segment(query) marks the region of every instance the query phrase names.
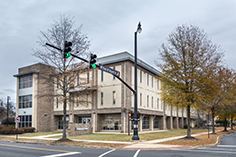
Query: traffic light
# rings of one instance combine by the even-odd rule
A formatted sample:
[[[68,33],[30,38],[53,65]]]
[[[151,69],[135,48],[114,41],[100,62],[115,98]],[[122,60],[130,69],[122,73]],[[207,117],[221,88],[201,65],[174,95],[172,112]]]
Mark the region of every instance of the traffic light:
[[[91,54],[90,57],[89,65],[90,63],[89,68],[91,69],[95,69],[96,67],[96,63],[95,65],[96,61],[96,57],[97,58],[96,54]]]
[[[140,117],[140,113],[141,112],[137,111],[137,116],[138,120]]]
[[[71,55],[69,52],[73,49],[71,49],[72,43],[70,42],[65,41],[64,46],[64,58],[68,58],[72,56]]]
[[[133,118],[133,116],[134,116],[132,111],[131,110],[128,114],[129,118]]]

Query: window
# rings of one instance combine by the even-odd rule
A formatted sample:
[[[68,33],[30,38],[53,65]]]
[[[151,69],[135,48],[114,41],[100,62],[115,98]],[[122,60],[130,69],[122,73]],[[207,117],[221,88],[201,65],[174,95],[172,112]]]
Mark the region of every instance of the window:
[[[19,116],[20,120],[19,125],[19,127],[31,127],[32,125],[32,115],[26,115],[22,116]]]
[[[153,76],[152,78],[152,88],[153,86]]]
[[[112,115],[101,115],[101,123],[100,127],[101,125],[101,130],[121,130],[121,115],[119,114],[114,114]]]
[[[87,94],[87,107],[89,104],[89,94]]]
[[[101,94],[101,105],[103,105],[103,91]]]
[[[113,75],[113,80],[115,80],[115,75]],[[115,70],[115,65],[113,68],[114,72]]]
[[[79,80],[80,82],[79,75],[78,73],[77,80],[77,86],[79,86]]]
[[[147,97],[147,107],[149,107],[149,94]]]
[[[142,129],[149,129],[149,116],[145,116],[143,119],[142,124]]]
[[[59,78],[57,76],[56,80],[57,79],[56,85],[57,83],[57,89],[59,86]]]
[[[159,98],[157,98],[157,109],[159,109]]]
[[[147,73],[147,84],[149,87],[149,75]]]
[[[89,83],[89,72],[87,72],[87,83]]]
[[[142,106],[142,93],[140,93],[140,106]]]
[[[59,117],[58,122],[58,129],[63,129],[63,118],[64,120],[63,116],[59,116],[58,119]],[[66,118],[66,128],[68,128],[69,117],[67,115]]]
[[[103,81],[103,70],[101,70],[101,81]]]
[[[113,91],[113,104],[117,103],[116,102],[116,93],[117,92]]]
[[[76,104],[78,108],[79,106],[79,95],[77,95],[76,100]]]
[[[157,79],[157,88],[159,91],[159,79]]]
[[[32,95],[28,95],[24,96],[19,96],[19,109],[22,108],[32,108]]]
[[[152,98],[152,109],[153,107],[153,96]]]
[[[58,96],[56,99],[56,108],[58,108]]]
[[[159,128],[158,123],[158,118],[156,116],[153,122],[154,123],[153,128],[156,129],[154,128]]]
[[[19,89],[32,87],[32,75],[24,75],[26,76],[21,76],[19,79]]]
[[[140,83],[142,83],[142,71],[140,69]]]

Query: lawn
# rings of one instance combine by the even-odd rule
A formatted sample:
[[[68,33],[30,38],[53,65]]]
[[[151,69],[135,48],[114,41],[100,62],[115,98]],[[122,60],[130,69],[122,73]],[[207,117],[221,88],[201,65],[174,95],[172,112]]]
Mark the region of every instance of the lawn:
[[[184,139],[180,139],[169,141],[158,143],[159,144],[166,144],[179,145],[196,146],[200,146],[204,145],[215,144],[217,140],[217,137],[224,134],[229,133],[231,133],[235,131],[236,130],[231,130],[229,127],[227,132],[222,131],[218,132],[214,135],[213,134],[209,134],[209,138],[208,139],[208,134],[204,135],[196,136],[194,137],[198,140],[190,140]]]
[[[93,140],[110,141],[122,141],[127,142],[131,141],[132,137],[132,135],[128,136],[127,134],[113,134],[95,133],[97,134],[92,134],[73,136],[68,136],[69,139],[74,139],[89,140]],[[140,140],[148,141],[151,140],[166,138],[178,136],[183,136],[187,134],[187,129],[174,129],[172,130],[165,131],[163,132],[145,133],[139,134]],[[192,134],[203,133],[201,132],[206,132],[209,130],[205,129],[192,129],[191,132]],[[54,136],[50,138],[60,138],[63,136]]]

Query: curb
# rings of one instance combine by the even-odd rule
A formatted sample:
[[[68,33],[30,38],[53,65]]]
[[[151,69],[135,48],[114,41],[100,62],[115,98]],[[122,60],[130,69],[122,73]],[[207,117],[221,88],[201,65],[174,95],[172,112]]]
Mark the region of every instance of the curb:
[[[235,133],[233,132],[229,133],[225,133],[221,135],[218,136],[216,141],[217,142],[213,144],[203,145],[194,147],[194,149],[202,148],[206,147],[215,146],[219,144],[219,138],[228,134]]]

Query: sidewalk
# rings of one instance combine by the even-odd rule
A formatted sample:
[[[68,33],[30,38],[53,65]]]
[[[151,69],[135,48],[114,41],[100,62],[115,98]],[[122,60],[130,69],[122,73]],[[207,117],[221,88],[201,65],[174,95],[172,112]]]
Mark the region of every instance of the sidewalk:
[[[154,140],[148,141],[134,141],[130,142],[112,141],[108,141],[92,140],[70,139],[74,141],[93,143],[93,142],[100,143],[108,143],[119,144],[123,144],[126,146],[122,146],[121,149],[188,149],[193,148],[195,147],[180,145],[173,145],[163,144],[159,144],[157,143],[168,141],[179,139],[185,137],[186,135],[185,136],[181,136],[166,138]],[[58,138],[48,138],[50,137],[62,135],[62,133],[58,134],[46,135],[41,136],[29,137],[17,137],[20,139],[28,139],[43,140],[47,141],[48,140],[58,140]],[[209,132],[203,132],[205,133],[194,134],[191,136],[197,136],[206,134]],[[0,137],[4,137],[15,138],[15,136],[8,136],[0,135]],[[17,141],[20,143],[30,143],[30,141],[27,142],[23,141]],[[38,143],[42,143],[42,141]],[[35,145],[35,142],[31,142],[34,143]],[[218,132],[222,130],[217,131]]]

